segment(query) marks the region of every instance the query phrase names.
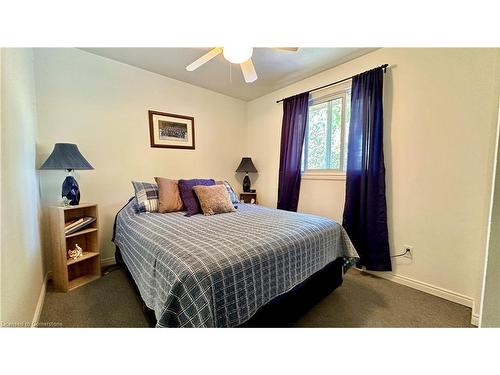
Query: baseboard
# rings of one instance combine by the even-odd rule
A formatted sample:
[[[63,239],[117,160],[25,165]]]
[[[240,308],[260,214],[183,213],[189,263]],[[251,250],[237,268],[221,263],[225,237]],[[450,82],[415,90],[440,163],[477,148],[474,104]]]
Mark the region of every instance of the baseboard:
[[[472,309],[474,306],[474,299],[470,297],[439,287],[413,279],[390,272],[381,272],[361,270],[358,270],[392,281],[435,296],[463,305]],[[479,321],[479,315],[473,313],[471,316],[471,324],[478,327]]]
[[[477,314],[472,314],[471,317],[471,324],[477,327],[479,326],[479,315]]]
[[[358,269],[360,271],[368,273],[412,288],[450,301],[456,303],[463,305],[472,309],[474,306],[474,299],[470,297],[439,287],[413,279],[390,272],[383,272],[369,271]],[[471,324],[477,326],[479,321],[479,314],[471,314]]]
[[[116,264],[116,260],[114,256],[112,257],[101,259],[101,267],[105,267],[109,266],[114,265]]]
[[[43,307],[46,293],[48,278],[49,280],[49,272],[51,275],[50,271],[45,274],[45,276],[42,285],[37,304],[34,315],[32,320],[31,327],[37,327],[39,322],[40,317]]]
[[[391,272],[382,272],[361,270],[364,272],[369,273],[374,275],[421,291],[465,306],[471,308],[473,307],[474,300],[470,297],[439,287],[413,279],[409,278],[405,276],[398,275]]]

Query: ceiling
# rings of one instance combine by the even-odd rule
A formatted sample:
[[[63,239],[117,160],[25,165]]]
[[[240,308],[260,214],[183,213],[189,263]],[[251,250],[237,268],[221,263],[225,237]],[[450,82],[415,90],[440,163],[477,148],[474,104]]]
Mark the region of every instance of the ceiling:
[[[247,101],[251,100],[338,65],[374,50],[373,48],[301,48],[296,52],[281,51],[270,48],[255,48],[252,58],[258,77],[254,83],[245,83],[239,66],[228,62],[221,54],[191,73],[184,68],[212,48],[81,48],[85,51],[150,71],[168,77]]]

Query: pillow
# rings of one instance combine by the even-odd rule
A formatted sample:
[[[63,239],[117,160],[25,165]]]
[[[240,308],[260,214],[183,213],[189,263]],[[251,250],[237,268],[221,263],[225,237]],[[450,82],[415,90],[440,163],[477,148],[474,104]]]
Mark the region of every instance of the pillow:
[[[134,186],[137,203],[137,205],[139,212],[158,212],[159,201],[158,196],[158,186],[155,184],[143,182],[138,182],[132,181],[133,186]]]
[[[225,185],[221,185],[205,186],[198,185],[193,187],[193,190],[197,196],[202,210],[205,215],[211,215],[223,213],[234,212],[235,210],[232,203]]]
[[[187,180],[179,179],[178,183],[181,199],[183,203],[184,207],[187,212],[185,216],[191,216],[201,212],[201,209],[196,196],[193,191],[193,187],[197,185],[208,186],[216,185],[214,179],[193,179]]]
[[[183,209],[183,205],[180,194],[177,180],[175,180],[159,177],[155,177],[155,180],[158,186],[159,196],[159,207],[158,211],[161,213],[164,213],[180,211]]]
[[[233,204],[237,204],[240,203],[240,202],[237,195],[231,186],[227,181],[216,181],[216,184],[219,185],[224,185],[226,188],[229,194],[231,201]]]

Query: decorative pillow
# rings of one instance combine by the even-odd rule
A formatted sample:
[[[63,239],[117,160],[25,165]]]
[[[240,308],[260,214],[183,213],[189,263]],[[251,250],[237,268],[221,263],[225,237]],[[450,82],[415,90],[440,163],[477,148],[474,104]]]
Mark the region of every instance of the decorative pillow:
[[[202,210],[205,215],[211,215],[230,212],[234,212],[235,210],[229,196],[226,186],[222,185],[206,186],[198,186],[193,186],[193,190],[197,196]]]
[[[224,181],[216,181],[216,184],[219,185],[224,185],[226,188],[229,194],[231,201],[233,204],[237,204],[240,203],[240,202],[237,195],[229,183],[230,182]]]
[[[159,177],[155,177],[155,180],[158,186],[159,194],[159,207],[158,211],[161,213],[164,213],[180,211],[183,209],[183,205],[180,194],[177,180],[175,180]]]
[[[206,186],[210,186],[215,185],[215,181],[212,179],[196,179],[186,180],[180,179],[178,181],[178,185],[182,202],[183,202],[184,208],[187,212],[185,216],[191,216],[201,212],[201,209],[197,198],[193,190],[193,187],[199,185]]]
[[[155,184],[143,182],[138,182],[132,181],[133,186],[134,186],[137,203],[137,205],[139,212],[158,212],[159,203],[158,194],[158,186]]]

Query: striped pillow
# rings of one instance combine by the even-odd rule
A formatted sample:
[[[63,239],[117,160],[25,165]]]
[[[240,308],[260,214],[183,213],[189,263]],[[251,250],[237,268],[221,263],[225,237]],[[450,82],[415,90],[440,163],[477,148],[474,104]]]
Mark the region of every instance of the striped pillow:
[[[235,204],[241,203],[240,202],[237,195],[229,183],[230,182],[224,181],[216,181],[216,184],[219,185],[224,185],[226,188],[232,203]]]
[[[159,206],[159,198],[158,187],[156,184],[143,182],[138,182],[132,181],[133,186],[134,186],[137,203],[137,205],[139,212],[158,212]]]

